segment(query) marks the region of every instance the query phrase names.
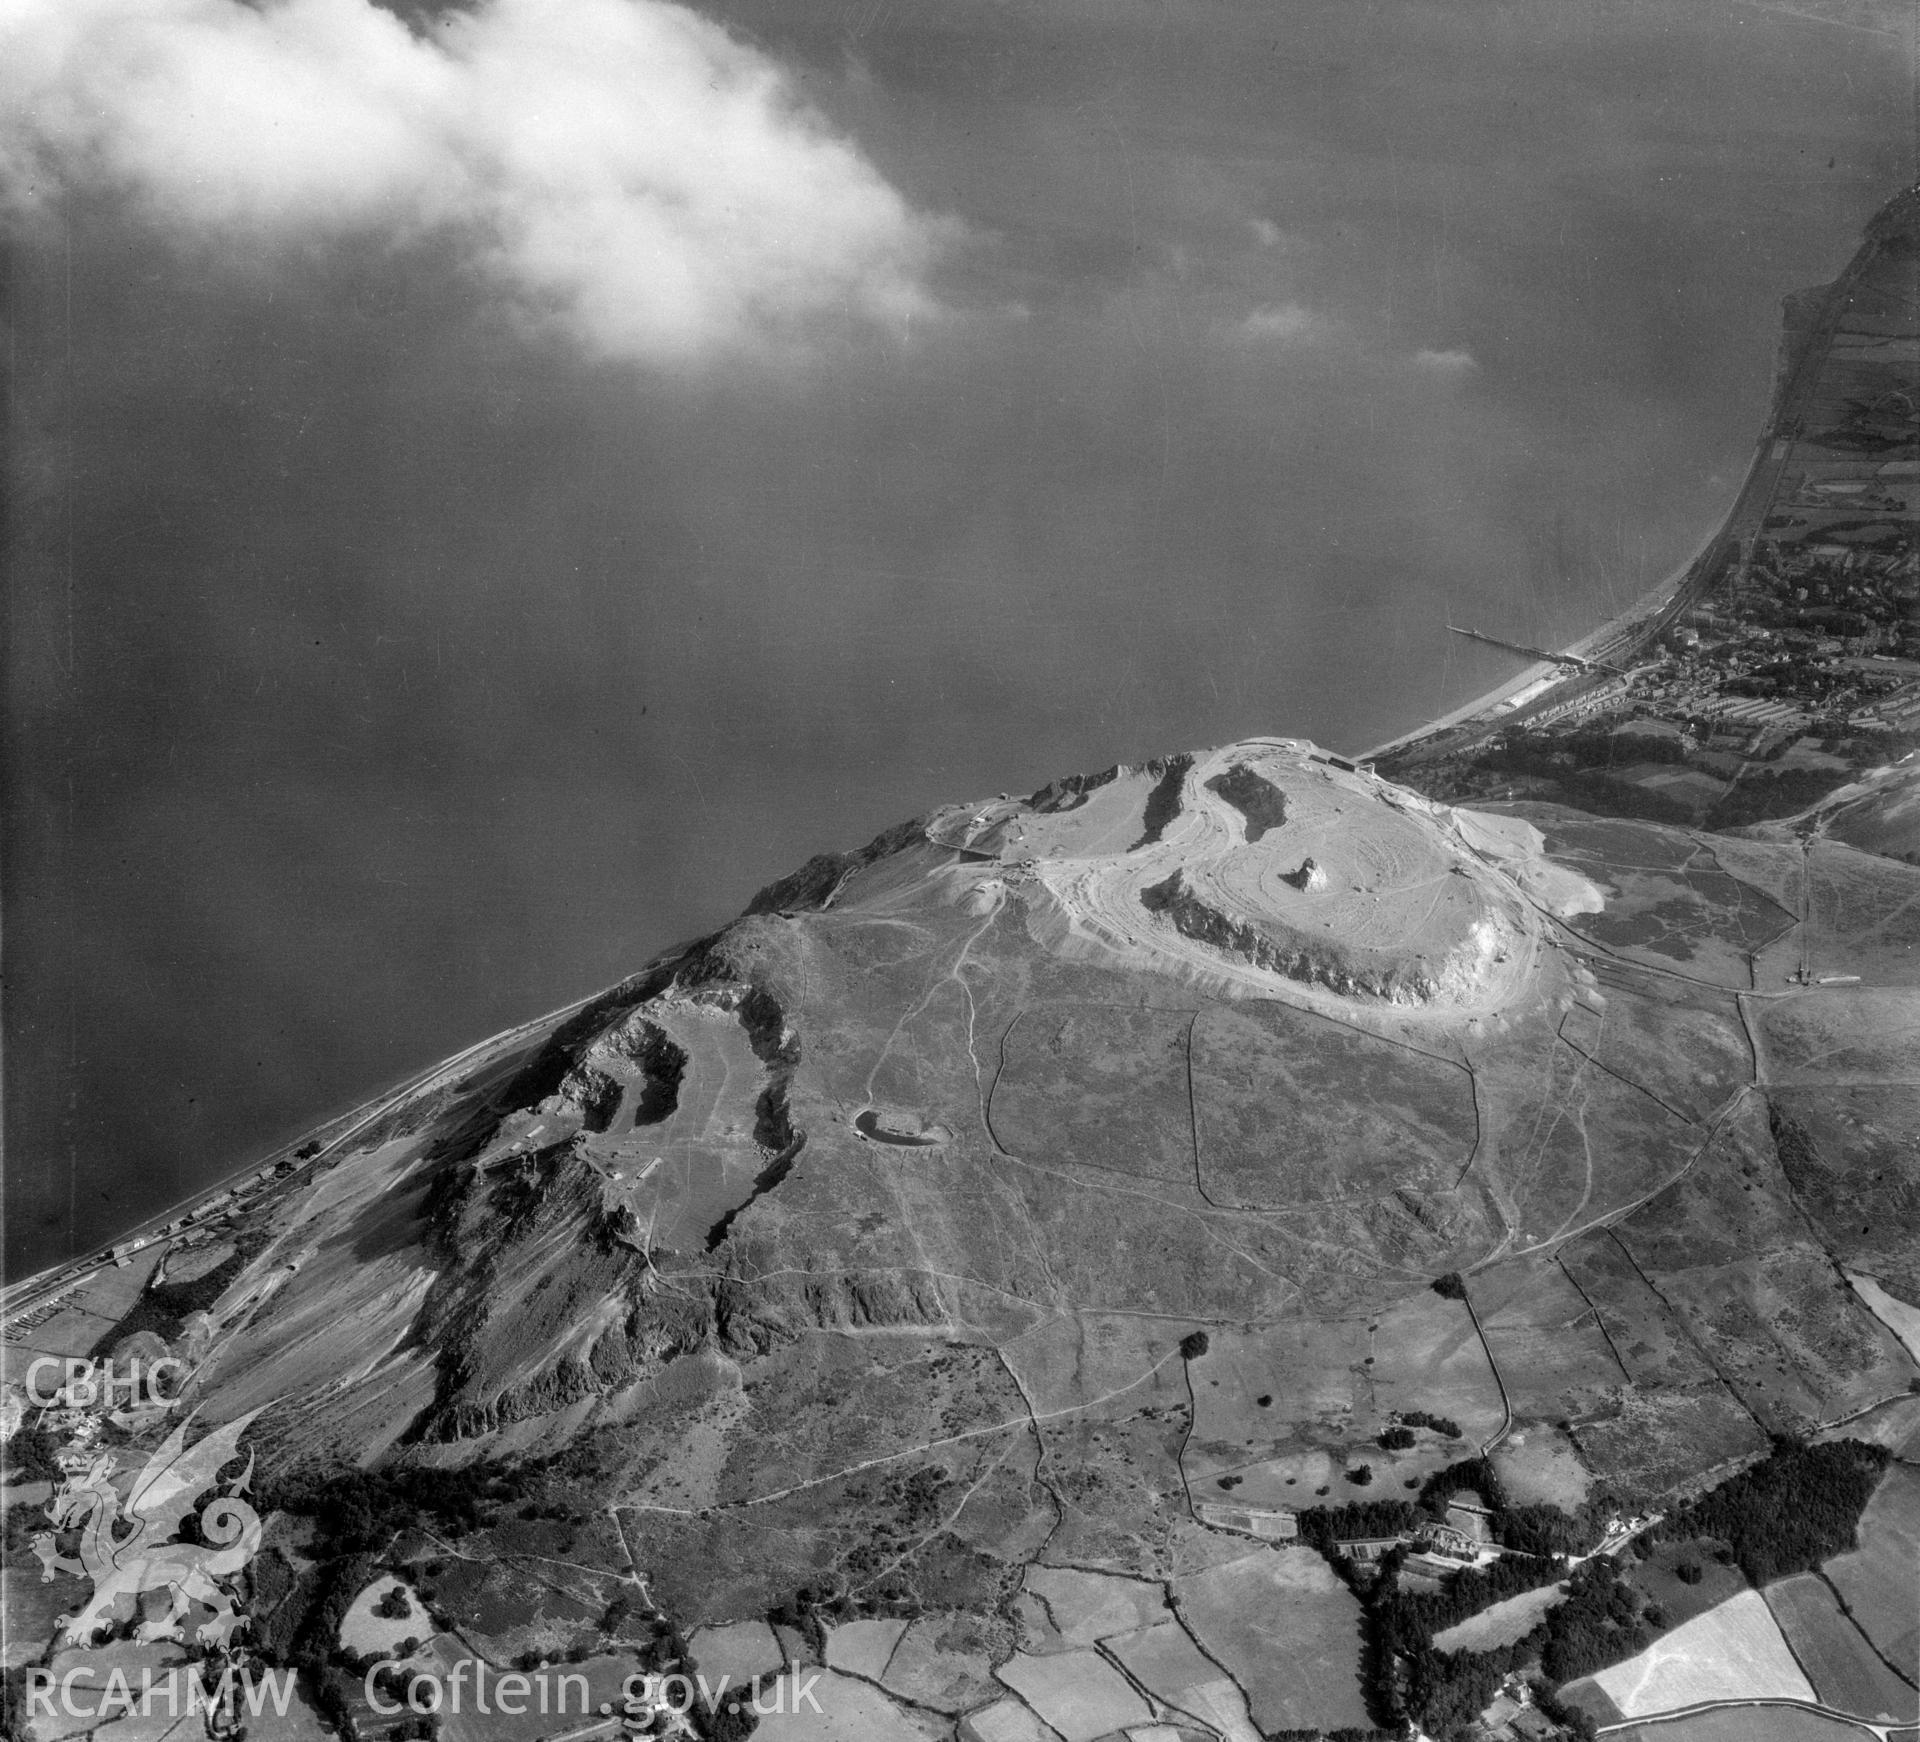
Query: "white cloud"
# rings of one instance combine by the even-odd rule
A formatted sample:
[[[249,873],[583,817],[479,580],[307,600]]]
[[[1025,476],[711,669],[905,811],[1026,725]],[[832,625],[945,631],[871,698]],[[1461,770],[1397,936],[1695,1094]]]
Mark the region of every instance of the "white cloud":
[[[1235,330],[1238,337],[1249,342],[1282,345],[1310,344],[1330,336],[1336,325],[1331,319],[1296,301],[1256,308],[1243,319]]]
[[[1413,361],[1416,366],[1438,375],[1454,377],[1464,376],[1477,370],[1478,365],[1471,353],[1463,349],[1421,349],[1414,354]]]
[[[663,364],[794,340],[822,316],[899,327],[930,306],[923,277],[947,227],[914,211],[853,146],[798,101],[780,69],[761,52],[669,0],[484,0],[423,36],[365,0],[0,0],[0,190],[16,218],[72,186],[124,190],[164,224],[252,243],[355,230],[402,236],[453,233],[516,308],[601,353]]]

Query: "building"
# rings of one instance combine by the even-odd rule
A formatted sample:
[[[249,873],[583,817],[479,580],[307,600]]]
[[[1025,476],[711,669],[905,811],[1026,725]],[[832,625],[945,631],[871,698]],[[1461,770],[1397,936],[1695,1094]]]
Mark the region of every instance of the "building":
[[[1406,1539],[1398,1534],[1393,1536],[1336,1539],[1336,1551],[1360,1564],[1375,1564],[1393,1549],[1401,1546]]]
[[[1421,1535],[1422,1547],[1431,1554],[1461,1561],[1472,1561],[1477,1559],[1488,1543],[1449,1524],[1439,1524],[1430,1528]]]
[[[1198,1502],[1194,1509],[1199,1521],[1211,1527],[1237,1531],[1268,1541],[1288,1541],[1298,1538],[1297,1516],[1289,1510],[1230,1506],[1209,1502]]]

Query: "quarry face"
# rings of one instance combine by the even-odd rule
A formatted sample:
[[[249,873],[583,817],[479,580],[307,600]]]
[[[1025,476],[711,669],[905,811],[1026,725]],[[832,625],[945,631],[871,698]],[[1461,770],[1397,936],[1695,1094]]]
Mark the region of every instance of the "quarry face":
[[[1736,839],[1541,805],[1451,809],[1293,740],[1258,739],[937,812],[771,884],[739,919],[588,1000],[467,1049],[175,1224],[156,1287],[111,1264],[51,1317],[18,1320],[23,1347],[98,1336],[190,1364],[190,1405],[208,1423],[245,1418],[277,1512],[254,1574],[268,1647],[288,1654],[375,1550],[492,1666],[561,1653],[611,1678],[679,1636],[700,1671],[797,1650],[871,1735],[1038,1742],[1201,1709],[1214,1742],[1361,1725],[1378,1707],[1332,1531],[1433,1543],[1459,1482],[1490,1501],[1496,1526],[1590,1547],[1622,1509],[1663,1510],[1767,1457],[1772,1435],[1911,1434],[1920,1368],[1898,1330],[1916,1284],[1912,957],[1879,944],[1920,907],[1920,869],[1838,844]],[[1293,1640],[1326,1672],[1295,1673]]]
[[[189,1424],[197,1492],[245,1430],[248,1464],[201,1523],[259,1504],[240,1601],[259,1661],[302,1668],[301,1708],[272,1742],[342,1733],[402,1742],[424,1730],[357,1689],[369,1650],[501,1672],[561,1660],[605,1718],[635,1671],[807,1672],[826,1705],[758,1713],[760,1742],[1250,1742],[1279,1734],[1592,1735],[1570,1721],[1467,1723],[1519,1660],[1609,1732],[1658,1714],[1680,1742],[1755,1733],[1755,1697],[1885,1735],[1920,1718],[1912,1588],[1920,1497],[1920,865],[1910,760],[1752,828],[1693,826],[1673,809],[1726,747],[1614,770],[1638,797],[1606,800],[1616,738],[1582,725],[1528,747],[1443,729],[1418,792],[1299,740],[1261,737],[937,811],[777,880],[737,919],[591,996],[464,1049],[123,1245],[11,1291],[0,1351],[12,1443],[33,1439],[52,1533],[23,1518],[44,1576],[0,1580],[9,1697],[45,1664],[145,1678],[179,1657],[150,1590],[113,1610],[121,1637],[71,1650],[57,1640],[111,1560],[219,1569],[219,1537],[157,1545]],[[117,1414],[90,1382],[24,1430],[20,1380],[98,1354],[185,1370],[184,1394]],[[1920,336],[1913,242],[1849,318]],[[454,1742],[526,1742],[530,1728],[453,1707]],[[741,1742],[713,1709],[626,1734]],[[1758,760],[1742,789],[1790,796],[1796,771]],[[25,1742],[88,1733],[28,1703]],[[110,1519],[157,1491],[158,1511],[117,1540]]]
[[[1599,910],[1604,900],[1592,883],[1548,860],[1540,833],[1519,819],[1457,813],[1295,739],[1259,738],[1137,769],[1117,769],[1072,789],[960,808],[936,816],[929,831],[1029,899],[1034,937],[1062,954],[1171,976],[1230,997],[1277,998],[1328,1008],[1384,1006],[1409,1016],[1461,1020],[1510,1010],[1533,992],[1550,918]]]

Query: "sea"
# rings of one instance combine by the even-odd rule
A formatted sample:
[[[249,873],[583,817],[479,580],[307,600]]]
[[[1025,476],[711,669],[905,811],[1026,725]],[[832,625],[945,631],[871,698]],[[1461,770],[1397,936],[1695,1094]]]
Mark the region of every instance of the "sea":
[[[773,877],[936,804],[1261,732],[1362,749],[1500,680],[1507,656],[1446,634],[1449,621],[1536,646],[1570,638],[1660,579],[1718,522],[1749,461],[1772,384],[1782,296],[1837,274],[1871,211],[1915,176],[1910,9],[1860,3],[1431,0],[841,3],[731,0],[702,10],[779,67],[794,114],[861,153],[932,235],[921,309],[897,331],[831,321],[796,343],[666,365],[607,355],[497,302],[465,237],[319,232],[269,244],[184,235],[112,187],[77,194],[10,251],[14,399],[5,765],[5,1263],[13,1277],[86,1249],[465,1043],[629,973],[669,944],[719,927]]]

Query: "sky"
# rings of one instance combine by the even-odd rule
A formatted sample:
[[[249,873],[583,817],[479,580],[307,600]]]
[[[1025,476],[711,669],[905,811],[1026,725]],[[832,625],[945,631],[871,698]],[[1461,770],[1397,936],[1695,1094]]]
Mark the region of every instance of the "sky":
[[[464,1043],[627,974],[662,948],[725,923],[764,882],[935,804],[1261,731],[1362,749],[1503,676],[1501,656],[1453,643],[1447,620],[1532,642],[1572,634],[1660,578],[1714,527],[1748,460],[1770,386],[1781,296],[1837,272],[1871,210],[1915,175],[1911,15],[1867,0],[1788,6],[1661,0],[1295,0],[860,0],[491,0],[461,9],[305,0],[0,0],[0,194],[10,310],[4,884],[7,1262],[11,1273],[82,1249]]]

